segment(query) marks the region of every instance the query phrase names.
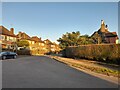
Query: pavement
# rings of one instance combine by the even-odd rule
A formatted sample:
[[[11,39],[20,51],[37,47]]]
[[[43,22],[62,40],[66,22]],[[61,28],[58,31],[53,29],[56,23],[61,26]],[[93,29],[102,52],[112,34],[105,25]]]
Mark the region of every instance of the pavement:
[[[56,55],[45,55],[48,57],[55,59],[55,60],[68,65],[73,68],[78,69],[76,70],[82,71],[86,73],[102,79],[118,84],[120,84],[119,81],[119,77],[118,79],[119,75],[119,70],[118,72],[119,66],[114,64],[109,64],[101,62],[89,60],[83,59],[77,59],[67,58]]]
[[[42,56],[28,56],[26,57],[22,57],[15,59],[11,59],[3,60],[2,63],[2,88],[118,88],[118,84],[113,83],[108,81],[91,75],[81,71],[75,69],[70,67],[67,65],[63,63],[61,63],[55,60],[48,57]]]

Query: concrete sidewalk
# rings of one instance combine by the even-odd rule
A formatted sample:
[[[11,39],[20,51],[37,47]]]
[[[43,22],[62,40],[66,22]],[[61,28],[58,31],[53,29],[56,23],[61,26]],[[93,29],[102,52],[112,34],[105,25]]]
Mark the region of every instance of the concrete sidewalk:
[[[58,56],[47,55],[47,57],[53,58],[54,59],[58,61],[66,64],[74,68],[84,72],[87,73],[91,74],[92,75],[103,79],[108,80],[110,81],[118,84],[118,66],[112,65],[112,66],[104,64],[104,63],[99,64],[99,63],[95,61],[85,60],[81,59],[81,61],[79,58],[79,60],[68,58],[66,58]]]

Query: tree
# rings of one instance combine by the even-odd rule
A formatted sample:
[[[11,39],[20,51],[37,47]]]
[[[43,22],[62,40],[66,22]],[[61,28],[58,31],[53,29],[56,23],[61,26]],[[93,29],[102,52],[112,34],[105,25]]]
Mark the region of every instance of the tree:
[[[56,41],[58,41],[61,48],[63,49],[67,47],[68,46],[73,46],[84,45],[93,43],[90,41],[90,37],[88,35],[84,35],[80,36],[80,32],[78,31],[76,32],[68,33],[68,31],[65,35],[64,33],[63,36]]]
[[[68,46],[77,46],[78,44],[78,42],[80,38],[80,32],[78,31],[76,32],[68,33],[68,31],[65,35],[64,33],[61,39],[60,37],[57,41],[61,43],[59,44],[62,49],[63,47],[63,49]]]
[[[102,38],[98,33],[94,33],[96,34],[92,37],[93,41],[95,41],[96,44],[101,44],[102,42]]]
[[[22,41],[18,41],[17,44],[18,47],[28,47],[29,46],[29,42],[25,40],[20,40]]]
[[[87,34],[85,35],[80,36],[80,40],[79,45],[83,45],[92,44],[93,42],[93,41]]]

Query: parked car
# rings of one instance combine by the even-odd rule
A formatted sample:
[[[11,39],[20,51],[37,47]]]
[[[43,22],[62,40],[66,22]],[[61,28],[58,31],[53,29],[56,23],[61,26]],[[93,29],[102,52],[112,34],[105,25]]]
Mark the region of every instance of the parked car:
[[[3,60],[13,58],[15,58],[13,59],[17,58],[17,53],[13,52],[6,51],[8,52],[0,52],[0,58]]]

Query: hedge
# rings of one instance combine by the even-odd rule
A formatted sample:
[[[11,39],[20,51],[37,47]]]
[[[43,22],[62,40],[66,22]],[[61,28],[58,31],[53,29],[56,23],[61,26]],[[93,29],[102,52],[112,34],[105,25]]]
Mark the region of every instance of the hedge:
[[[27,50],[29,49],[17,50],[15,51],[11,49],[2,49],[2,51],[10,51],[15,52],[19,55],[42,55],[50,53],[50,54],[55,52],[49,52],[42,49],[37,50],[39,49],[35,50]]]
[[[45,52],[47,51],[40,49],[42,50],[31,50],[31,54],[34,55],[39,55],[47,53]]]
[[[83,45],[75,47],[68,47],[64,50],[63,55],[64,56],[72,58],[77,58],[88,59],[92,60],[103,61],[108,63],[112,63],[119,64],[120,58],[120,44],[94,44],[92,45]]]
[[[20,55],[31,55],[31,51],[29,50],[17,50],[17,54]]]

